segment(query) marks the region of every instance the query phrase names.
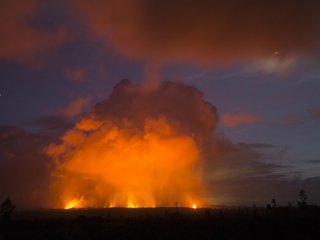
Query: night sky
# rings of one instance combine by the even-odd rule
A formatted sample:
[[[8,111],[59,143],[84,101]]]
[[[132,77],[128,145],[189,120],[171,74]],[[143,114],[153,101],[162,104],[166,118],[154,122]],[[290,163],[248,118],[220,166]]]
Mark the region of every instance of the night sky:
[[[306,0],[260,1],[248,0],[242,1],[170,0],[105,0],[54,1],[44,0],[2,0],[0,6],[0,200],[8,196],[22,208],[50,206],[49,194],[53,161],[45,149],[52,143],[57,143],[61,137],[100,102],[109,98],[115,86],[123,79],[154,89],[167,81],[171,81],[193,86],[203,93],[203,99],[216,107],[218,119],[214,131],[207,137],[210,141],[203,150],[205,165],[206,204],[246,205],[270,203],[273,197],[282,205],[297,204],[299,189],[305,189],[311,203],[320,204],[320,60],[320,1]]]

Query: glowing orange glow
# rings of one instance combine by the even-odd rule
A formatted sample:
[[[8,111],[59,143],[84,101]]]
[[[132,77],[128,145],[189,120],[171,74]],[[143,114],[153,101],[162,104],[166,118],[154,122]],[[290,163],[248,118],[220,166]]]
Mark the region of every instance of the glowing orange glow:
[[[67,202],[64,208],[67,209],[79,208],[83,207],[83,200],[84,202],[83,198],[78,199],[76,198],[73,199]]]
[[[193,209],[197,209],[197,205],[195,204],[193,204],[192,207]]]
[[[83,122],[65,134],[62,145],[51,145],[48,150],[49,154],[56,159],[57,165],[52,189],[57,199],[56,207],[60,207],[64,202],[64,208],[95,207],[127,207],[131,208],[140,207],[173,206],[177,201],[183,206],[191,206],[194,199],[198,197],[201,190],[201,172],[198,168],[199,151],[195,142],[191,136],[177,134],[164,118],[153,118],[145,121],[142,131],[125,127],[120,128],[109,124],[95,124],[90,127],[90,131],[79,129]],[[76,196],[84,196],[79,201]]]
[[[131,201],[129,201],[127,207],[130,208],[137,208],[136,204],[135,206]]]

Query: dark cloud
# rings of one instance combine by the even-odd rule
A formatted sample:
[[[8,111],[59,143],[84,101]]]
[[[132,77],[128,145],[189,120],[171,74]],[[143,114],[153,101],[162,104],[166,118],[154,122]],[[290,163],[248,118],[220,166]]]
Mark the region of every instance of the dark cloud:
[[[275,148],[276,146],[272,144],[260,143],[253,143],[251,144],[247,144],[248,147],[255,149],[266,149]]]
[[[302,1],[298,0],[286,0],[280,1],[272,0],[267,2],[250,0],[242,1],[232,0],[228,1],[190,0],[177,1],[139,0],[110,1],[98,0],[94,1],[82,0],[73,2],[80,16],[88,20],[92,32],[101,36],[114,46],[116,50],[128,56],[160,61],[173,61],[178,60],[195,62],[200,64],[205,63],[223,63],[265,56],[269,57],[275,54],[280,57],[301,55],[318,56],[320,33],[319,28],[320,18],[318,12],[320,5],[319,1],[313,0]]]
[[[50,115],[38,118],[28,124],[27,123],[27,127],[31,127],[33,130],[48,134],[61,135],[66,131],[74,126],[74,122],[84,113],[91,103],[91,97],[79,97],[74,99],[70,102],[64,107],[60,109],[54,110],[55,114]]]
[[[58,19],[61,18],[61,14],[53,14],[52,7],[49,11],[46,7],[47,2],[36,0],[25,1],[7,0],[3,0],[0,4],[0,14],[1,18],[0,25],[0,58],[8,59],[23,62],[30,64],[30,60],[39,53],[46,51],[68,40],[71,36],[67,31],[65,27],[66,23],[62,24]],[[51,12],[52,17],[48,16]]]
[[[301,189],[306,189],[311,204],[320,204],[320,195],[318,190],[320,185],[320,178],[316,177],[303,179],[295,176],[301,174],[293,171],[289,165],[278,164],[277,160],[281,159],[286,153],[286,148],[280,148],[276,146],[268,144],[252,144],[240,143],[236,144],[222,135],[218,135],[213,137],[204,150],[206,161],[206,172],[207,188],[213,202],[217,204],[246,205],[256,204],[261,205],[270,204],[272,198],[276,198],[277,202],[282,205],[288,205],[289,201],[292,205],[296,205],[299,199],[298,194]],[[307,162],[315,164],[319,163],[319,160],[315,159]],[[266,149],[270,153],[264,153]]]
[[[274,170],[286,167],[275,163],[279,156],[279,150],[271,145],[255,145],[243,143],[234,143],[223,135],[215,135],[207,141],[203,149],[207,165],[206,167],[208,178],[226,178],[240,176],[248,174],[256,176],[260,175],[273,174]],[[267,153],[259,151],[257,151],[267,146],[267,149],[272,151]]]
[[[65,73],[64,71],[66,77],[71,80],[75,82],[83,82],[85,79],[86,75],[86,71],[83,69],[78,67],[78,68],[69,69],[69,68],[65,70]]]
[[[225,179],[216,179],[209,181],[208,186],[212,187],[210,190],[213,194],[213,198],[219,203],[238,205],[242,204],[247,205],[257,204],[264,206],[271,203],[271,199],[275,198],[278,203],[286,206],[290,203],[297,206],[297,202],[300,200],[298,196],[300,190],[304,189],[309,197],[307,201],[311,204],[319,204],[320,200],[320,195],[318,190],[320,186],[320,179],[319,177],[303,179],[297,178],[289,178],[279,175],[256,176],[246,175],[242,175],[244,176]]]
[[[261,116],[245,113],[226,113],[224,114],[223,114],[220,121],[223,126],[231,128],[232,127],[236,127],[240,125],[247,124],[254,124],[260,122],[261,122],[262,118]]]
[[[270,126],[289,126],[296,125],[304,123],[306,123],[309,119],[304,116],[301,116],[289,114],[290,115],[283,115],[283,116],[273,120],[268,120],[264,121],[264,123]]]
[[[312,118],[320,118],[320,109],[314,109],[310,111],[310,114]]]
[[[307,160],[306,163],[311,164],[320,164],[320,159],[314,159],[310,160]]]
[[[289,116],[284,116],[284,117],[280,119],[280,123],[284,125],[293,125],[298,124],[303,122],[303,119],[300,118],[296,116],[292,115],[287,115]]]
[[[18,208],[43,207],[48,206],[48,190],[50,174],[50,168],[51,160],[44,154],[43,149],[49,142],[53,141],[53,139],[42,135],[36,135],[15,127],[0,127],[0,200],[10,196]]]
[[[179,82],[163,82],[160,86],[155,89],[148,89],[141,85],[132,83],[128,80],[123,80],[116,85],[109,99],[101,102],[96,105],[93,110],[93,116],[98,119],[108,119],[115,122],[120,125],[126,124],[126,120],[130,120],[136,127],[143,128],[144,120],[149,117],[165,117],[175,128],[175,130],[181,133],[193,136],[199,139],[205,139],[212,134],[217,124],[218,118],[216,108],[211,104],[203,100],[203,93],[193,86],[189,86]]]
[[[252,0],[240,1],[179,0],[175,1],[165,0],[126,0],[120,1],[102,0],[88,1],[90,0],[50,1],[31,0],[27,2],[3,0],[0,6],[1,19],[0,28],[0,58],[12,59],[26,62],[31,57],[49,50],[75,38],[83,37],[85,27],[91,39],[102,38],[117,51],[129,57],[140,58],[151,61],[160,67],[164,61],[189,61],[200,64],[209,64],[216,63],[221,64],[259,57],[271,57],[276,55],[280,60],[301,55],[305,56],[318,57],[320,33],[319,28],[320,18],[317,10],[320,6],[319,2],[315,0],[308,0],[304,1],[294,0],[259,2]],[[66,74],[73,79],[80,82],[85,74],[80,71],[75,71]]]
[[[235,144],[222,135],[213,137],[205,148],[207,189],[213,201],[217,204],[246,205],[250,205],[254,204],[263,205],[270,203],[272,198],[276,198],[277,202],[283,205],[288,205],[289,202],[295,206],[299,199],[298,194],[301,189],[305,189],[310,197],[310,203],[314,203],[318,204],[320,201],[320,195],[318,189],[320,185],[320,177],[302,179],[295,176],[297,173],[291,171],[290,166],[276,163],[284,154],[279,147],[267,144],[249,144],[241,143]],[[266,154],[260,150],[270,150],[270,153]]]
[[[63,116],[59,115],[53,115],[51,116],[47,116],[36,119],[31,123],[29,124],[33,127],[42,132],[50,133],[61,134],[72,127],[73,125],[73,123],[67,118]]]
[[[101,0],[90,1],[86,0],[55,1],[54,3],[47,1],[32,0],[27,3],[7,0],[1,2],[0,45],[0,58],[19,60],[25,61],[35,55],[51,49],[79,36],[84,37],[83,33],[86,26],[91,39],[102,38],[117,51],[129,57],[140,58],[151,61],[161,66],[162,62],[173,61],[189,61],[200,64],[207,64],[216,63],[221,64],[259,57],[272,57],[275,53],[279,59],[304,55],[318,58],[320,33],[318,27],[320,20],[317,10],[320,6],[319,2],[315,0],[307,0],[302,2],[298,0],[268,1],[268,3],[253,0],[239,1],[180,0],[176,1],[164,0],[125,0],[121,1]],[[82,81],[84,73],[78,71],[67,74],[74,80]]]

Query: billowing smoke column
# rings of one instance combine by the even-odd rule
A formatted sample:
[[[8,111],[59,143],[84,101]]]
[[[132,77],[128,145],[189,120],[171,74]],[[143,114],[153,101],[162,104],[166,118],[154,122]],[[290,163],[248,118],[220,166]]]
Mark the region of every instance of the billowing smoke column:
[[[217,122],[216,108],[204,100],[201,92],[195,88],[182,83],[164,82],[155,89],[150,90],[141,85],[134,84],[127,80],[122,80],[114,89],[109,99],[96,104],[90,113],[82,118],[73,128],[65,133],[60,144],[51,144],[46,151],[56,162],[51,189],[53,194],[54,206],[67,208],[78,207],[141,207],[172,206],[178,201],[183,207],[201,203],[200,197],[203,190],[201,163],[201,146],[208,136],[212,134]]]

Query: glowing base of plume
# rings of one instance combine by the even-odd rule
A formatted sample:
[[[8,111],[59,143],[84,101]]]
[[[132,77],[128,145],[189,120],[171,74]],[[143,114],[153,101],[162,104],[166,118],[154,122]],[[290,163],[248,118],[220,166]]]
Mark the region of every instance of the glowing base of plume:
[[[80,199],[75,198],[69,201],[67,201],[67,203],[65,205],[64,209],[73,209],[82,208],[83,206],[83,204],[84,200],[82,196]]]
[[[74,208],[99,207],[108,206],[137,208],[138,207],[170,206],[177,200],[185,206],[192,206],[193,200],[201,188],[201,179],[196,169],[196,163],[199,158],[199,152],[196,144],[190,136],[176,134],[169,124],[163,118],[146,120],[144,131],[132,135],[130,129],[104,128],[99,132],[93,132],[80,142],[78,147],[63,147],[71,150],[65,156],[69,156],[60,166],[58,176],[55,180],[53,189],[61,196],[61,203],[56,205],[69,209]],[[73,130],[68,133],[74,138],[80,134],[77,130]],[[80,200],[78,196],[83,196]]]
[[[79,198],[74,198],[66,202],[64,209],[76,209],[83,208],[87,208],[90,206],[86,206],[85,202],[86,202],[83,197]],[[109,206],[105,206],[102,208],[112,208],[116,207],[131,208],[154,208],[158,207],[154,205],[146,206],[138,205],[133,202],[134,201],[129,200],[127,204],[127,206],[118,206],[111,204]],[[195,203],[188,205],[193,209],[197,209],[198,207]],[[172,206],[157,206],[160,207],[174,207]],[[185,206],[180,206],[183,207]],[[177,207],[176,205],[175,207]],[[188,207],[187,205],[186,207]]]
[[[133,204],[133,202],[129,201],[127,207],[130,208],[137,208],[137,205]]]

